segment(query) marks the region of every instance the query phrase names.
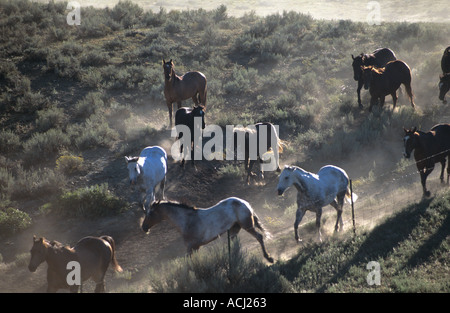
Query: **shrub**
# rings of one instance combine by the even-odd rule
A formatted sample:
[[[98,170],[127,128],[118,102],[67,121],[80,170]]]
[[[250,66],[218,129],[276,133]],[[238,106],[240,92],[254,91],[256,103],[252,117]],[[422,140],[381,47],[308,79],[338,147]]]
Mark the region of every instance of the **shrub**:
[[[41,132],[44,132],[52,128],[55,128],[61,126],[65,118],[64,111],[62,108],[52,107],[50,109],[38,111],[37,114],[38,116],[36,120],[36,125],[37,129]]]
[[[108,190],[108,184],[104,182],[104,184],[81,188],[74,191],[67,192],[60,196],[52,205],[58,213],[68,217],[82,217],[91,218],[117,214],[123,211],[126,207],[126,202],[117,197]]]
[[[238,240],[233,240],[229,255],[227,246],[221,246],[205,247],[194,253],[188,258],[180,258],[170,262],[157,271],[150,271],[150,281],[155,292],[197,292],[202,293],[243,292],[289,292],[293,290],[291,284],[279,273],[267,268],[262,260],[260,255],[250,255],[242,250],[241,246]]]
[[[81,157],[74,156],[72,155],[61,155],[56,161],[56,169],[61,172],[65,174],[70,175],[83,169],[83,165],[84,159]]]
[[[13,208],[9,208],[0,210],[0,237],[5,237],[16,233],[30,226],[32,222],[30,216],[26,213],[17,209]]]
[[[18,135],[10,130],[3,130],[1,131],[0,132],[0,152],[3,153],[10,153],[15,152],[21,148],[22,146],[19,135]]]
[[[57,155],[61,150],[69,146],[70,142],[69,136],[60,129],[51,129],[44,133],[35,133],[29,140],[24,143],[24,149],[25,159],[30,162],[42,161],[49,157]]]

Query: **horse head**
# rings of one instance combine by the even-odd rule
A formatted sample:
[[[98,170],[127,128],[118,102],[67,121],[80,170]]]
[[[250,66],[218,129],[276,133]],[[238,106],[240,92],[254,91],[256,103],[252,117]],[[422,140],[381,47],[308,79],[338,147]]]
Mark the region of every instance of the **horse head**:
[[[173,76],[174,72],[173,67],[174,69],[174,65],[172,59],[170,59],[167,63],[163,58],[163,66],[165,77],[167,81],[170,81]]]
[[[141,174],[141,170],[139,165],[137,162],[139,158],[140,157],[129,157],[125,156],[126,161],[128,170],[129,172],[129,177],[130,185],[133,185],[137,183],[137,180],[140,174]]]
[[[142,230],[146,233],[148,233],[150,228],[161,221],[162,217],[160,213],[157,209],[160,204],[161,200],[160,200],[153,202],[151,206],[147,209],[144,209],[145,215],[145,217],[142,223]]]
[[[416,126],[412,129],[408,130],[404,128],[403,129],[405,133],[405,135],[403,139],[404,143],[404,152],[403,154],[405,158],[409,159],[412,151],[416,147],[417,137],[418,135]]]
[[[364,63],[363,62],[363,53],[362,53],[358,56],[354,57],[353,54],[351,55],[353,60],[352,65],[354,73],[354,80],[357,81],[360,79],[361,73],[361,67]]]
[[[373,66],[361,66],[362,76],[363,74],[364,85],[364,89],[367,90],[370,88],[370,84],[372,79],[372,70],[374,69]]]
[[[294,167],[288,166],[286,165],[279,177],[279,181],[277,187],[278,195],[280,195],[281,196],[284,192],[286,190],[294,183],[293,179],[293,175]]]
[[[445,99],[446,92],[447,93],[450,89],[450,73],[440,74],[439,89],[439,100],[443,101],[444,104],[448,102]]]
[[[37,239],[36,236],[33,236],[33,245],[30,251],[31,255],[30,261],[28,267],[29,271],[31,272],[35,272],[38,266],[46,260],[48,244],[44,238]]]

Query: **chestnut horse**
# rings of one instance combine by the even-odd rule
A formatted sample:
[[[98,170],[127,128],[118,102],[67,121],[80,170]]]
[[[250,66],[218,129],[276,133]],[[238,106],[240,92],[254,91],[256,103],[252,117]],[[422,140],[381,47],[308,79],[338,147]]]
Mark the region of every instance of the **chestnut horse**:
[[[404,85],[412,106],[414,109],[413,95],[411,87],[411,71],[408,65],[404,62],[400,60],[396,60],[394,61],[388,62],[384,68],[377,68],[373,66],[362,66],[364,83],[364,88],[369,90],[371,97],[369,111],[372,111],[372,106],[380,100],[380,106],[383,106],[385,101],[385,96],[390,94],[393,99],[393,108],[395,108],[397,100],[397,89],[399,89],[401,84]]]
[[[450,46],[445,49],[445,50],[441,60],[441,64],[442,74],[440,75],[439,90],[439,99],[445,104],[448,102],[444,99],[446,94],[450,89]]]
[[[361,66],[374,66],[379,68],[383,67],[390,61],[396,60],[396,57],[393,51],[387,48],[381,48],[376,50],[370,54],[365,54],[361,53],[360,55],[355,57],[352,55],[353,60],[352,64],[354,75],[354,80],[359,82],[358,83],[357,93],[358,97],[358,104],[361,109],[362,107],[361,99],[360,95],[360,91],[364,84]]]
[[[409,158],[413,149],[417,168],[420,174],[422,187],[423,187],[423,195],[426,197],[430,196],[430,192],[426,189],[426,181],[427,177],[433,170],[436,163],[440,162],[442,167],[440,177],[441,183],[444,183],[444,172],[446,161],[446,157],[450,157],[450,124],[437,124],[429,132],[425,133],[414,128],[410,130],[404,129],[405,134],[404,139],[404,154],[405,158]],[[450,172],[450,168],[447,166],[447,185],[449,182]]]
[[[55,292],[59,289],[68,289],[72,292],[77,292],[82,282],[90,278],[94,280],[96,284],[95,292],[105,292],[105,285],[104,278],[110,262],[116,272],[123,272],[115,257],[115,243],[112,237],[108,236],[94,237],[84,237],[72,248],[64,245],[56,241],[49,241],[42,237],[38,240],[34,235],[33,240],[33,245],[31,251],[31,257],[28,268],[31,272],[35,272],[38,266],[45,261],[48,263],[47,276],[48,283],[47,292]],[[72,268],[69,263],[73,261],[79,262],[80,268],[80,284],[69,285],[68,278]]]
[[[196,106],[197,105],[202,104],[205,109],[206,107],[207,85],[206,78],[204,74],[198,71],[188,72],[181,76],[176,75],[174,68],[174,64],[171,60],[167,62],[163,58],[163,65],[165,81],[164,94],[169,112],[170,128],[172,128],[172,112],[173,110],[172,105],[175,101],[178,105],[178,109],[181,107],[182,101],[187,99],[192,98]]]

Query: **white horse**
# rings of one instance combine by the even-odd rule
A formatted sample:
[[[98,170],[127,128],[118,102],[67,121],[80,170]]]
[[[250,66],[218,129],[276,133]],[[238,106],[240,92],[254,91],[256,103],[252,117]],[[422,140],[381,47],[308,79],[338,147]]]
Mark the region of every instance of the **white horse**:
[[[164,200],[164,193],[165,179],[167,171],[167,154],[165,150],[158,146],[150,146],[141,151],[140,157],[125,157],[129,173],[130,185],[137,185],[144,194],[141,198],[141,202],[145,211],[155,200],[155,190],[157,185],[160,184],[160,189],[162,192],[162,197]]]
[[[319,239],[321,242],[320,221],[323,207],[329,204],[337,210],[337,218],[335,227],[335,231],[338,231],[338,223],[341,231],[343,227],[342,214],[344,199],[345,197],[351,204],[351,196],[355,202],[357,198],[356,194],[350,192],[348,176],[344,170],[336,166],[328,165],[321,168],[317,174],[308,172],[296,166],[285,166],[279,178],[279,182],[277,187],[278,195],[282,195],[285,190],[294,185],[298,191],[297,196],[297,206],[296,219],[294,225],[295,239],[299,242],[298,230],[298,226],[307,210],[309,210],[316,213],[316,223]]]
[[[262,234],[255,229],[260,229],[266,236],[270,238],[270,234],[264,228],[248,202],[239,198],[231,197],[221,201],[215,205],[211,207],[203,209],[199,209],[175,202],[166,201],[153,203],[149,210],[147,210],[142,226],[143,232],[148,232],[151,227],[165,219],[169,220],[177,229],[182,235],[189,254],[196,250],[201,246],[213,241],[228,230],[230,231],[230,236],[235,237],[241,228],[245,230],[258,240],[261,246],[264,256],[269,262],[273,263],[273,258],[267,253]]]

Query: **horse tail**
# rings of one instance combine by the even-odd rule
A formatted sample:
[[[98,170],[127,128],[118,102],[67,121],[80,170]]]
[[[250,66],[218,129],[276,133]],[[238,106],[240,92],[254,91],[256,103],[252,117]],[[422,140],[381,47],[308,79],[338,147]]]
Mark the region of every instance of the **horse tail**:
[[[120,265],[119,265],[115,256],[115,242],[112,237],[108,236],[101,236],[100,238],[106,241],[110,244],[112,253],[111,262],[111,264],[116,272],[123,272],[123,270]]]
[[[263,232],[264,236],[268,239],[271,239],[272,237],[271,233],[264,228],[264,227],[259,220],[258,216],[255,214],[253,214],[253,217],[254,225]]]
[[[358,198],[358,196],[356,194],[351,192],[350,188],[348,185],[347,190],[345,196],[345,198],[350,205],[352,202],[356,202]]]

